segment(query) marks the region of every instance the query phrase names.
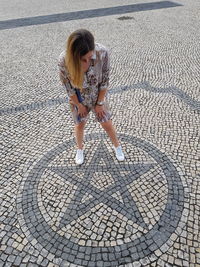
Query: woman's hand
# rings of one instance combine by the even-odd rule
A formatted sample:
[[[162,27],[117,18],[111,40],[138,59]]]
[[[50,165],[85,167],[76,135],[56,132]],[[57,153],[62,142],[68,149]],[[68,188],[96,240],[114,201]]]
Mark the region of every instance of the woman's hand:
[[[81,103],[80,102],[77,106],[78,110],[78,115],[80,115],[80,117],[85,117],[88,113],[88,111],[86,107]]]
[[[94,109],[97,115],[101,120],[105,115],[104,105],[100,106],[102,105],[96,105]]]

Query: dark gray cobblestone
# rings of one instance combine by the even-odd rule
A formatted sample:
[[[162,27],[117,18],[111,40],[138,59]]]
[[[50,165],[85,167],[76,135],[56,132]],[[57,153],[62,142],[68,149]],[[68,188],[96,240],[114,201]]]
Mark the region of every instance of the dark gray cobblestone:
[[[104,262],[106,267],[110,261],[117,265],[129,263],[135,260],[146,257],[159,248],[164,252],[169,248],[170,242],[166,242],[170,235],[168,232],[174,232],[178,225],[183,210],[183,206],[186,199],[187,188],[183,187],[184,181],[179,181],[180,177],[174,166],[170,161],[163,153],[156,150],[154,146],[139,139],[121,134],[121,139],[126,143],[137,147],[147,152],[143,155],[148,163],[132,163],[127,157],[127,163],[117,163],[114,158],[109,160],[112,161],[112,170],[110,170],[110,163],[103,159],[110,157],[110,149],[104,134],[99,136],[102,141],[98,141],[95,135],[86,135],[87,149],[93,150],[93,140],[98,144],[93,156],[97,165],[92,165],[91,159],[86,163],[84,171],[87,175],[85,175],[82,169],[73,165],[59,165],[67,151],[69,158],[74,141],[69,141],[59,145],[42,157],[24,180],[17,199],[18,206],[17,207],[21,225],[25,235],[29,232],[36,239],[28,239],[34,247],[38,242],[46,248],[48,245],[47,241],[51,242],[53,246],[40,250],[42,256],[38,256],[37,264],[45,265],[47,262],[43,258],[53,259],[52,253],[66,261],[80,265],[86,262],[88,266],[93,264],[97,261]],[[142,176],[146,177],[146,172],[150,177],[152,169],[154,180],[157,175],[159,180],[155,184],[159,189],[166,187],[171,196],[167,202],[167,198],[162,198],[159,192],[162,216],[158,216],[157,225],[150,211],[147,211],[147,218],[141,213],[133,200],[138,202],[132,194],[133,199],[132,201],[127,194],[127,189],[132,195],[131,186]],[[74,207],[68,204],[68,209],[62,212],[62,207],[65,201],[63,198],[66,193],[63,186],[65,182],[69,191],[74,194],[79,187],[75,185],[80,184],[81,191],[77,196],[77,201],[82,202],[82,198],[88,192],[93,195],[89,198],[85,200],[89,209],[83,213],[79,212],[77,217]],[[102,166],[105,173],[110,173],[111,180],[107,179],[107,185],[95,182],[94,178],[97,172],[101,174]],[[110,230],[117,233],[113,236],[115,237],[122,234],[122,239],[115,240],[112,236],[105,233]],[[138,218],[137,227],[133,228],[135,217],[129,216],[134,213],[131,209],[135,210],[135,214]],[[51,217],[60,210],[62,217],[58,217],[59,223]],[[96,228],[103,229],[102,238],[98,240],[98,231],[95,235]],[[35,201],[35,192],[40,192],[37,198],[38,208]],[[131,232],[125,237],[122,233],[126,233],[125,226]],[[91,176],[91,182],[88,184],[88,169]],[[118,176],[113,173],[114,168],[118,169]],[[153,245],[148,248],[148,240],[151,240]],[[180,214],[174,214],[173,210],[180,210]],[[97,157],[99,151],[104,151],[101,156]],[[64,178],[63,182],[54,176]],[[121,195],[121,199],[116,206],[119,195]],[[99,216],[106,218],[99,222]],[[164,201],[165,210],[162,207],[162,201]],[[171,226],[167,225],[172,221],[174,222]],[[91,222],[89,229],[85,228]],[[119,188],[118,184],[125,184]],[[162,179],[159,177],[163,171]],[[108,204],[107,209],[103,203]],[[88,243],[87,247],[81,246]],[[136,191],[141,187],[135,187]],[[36,215],[36,221],[32,218]],[[162,227],[166,230],[162,233]],[[124,208],[118,209],[119,205]],[[47,212],[45,216],[44,207]],[[130,233],[134,231],[133,237]],[[123,175],[119,176],[122,170]],[[161,224],[161,231],[158,230]],[[103,179],[98,181],[103,183]],[[50,193],[50,189],[55,194]],[[181,202],[179,198],[185,200]],[[112,222],[108,219],[112,217]],[[84,201],[81,205],[85,206]],[[149,226],[145,225],[148,221]],[[154,224],[153,228],[149,225]],[[163,188],[163,194],[166,189]],[[116,191],[120,193],[115,195]],[[64,201],[60,206],[60,202]],[[32,223],[33,227],[29,227]],[[42,201],[40,205],[40,198]],[[168,223],[167,218],[170,219]],[[103,238],[104,234],[106,239]]]

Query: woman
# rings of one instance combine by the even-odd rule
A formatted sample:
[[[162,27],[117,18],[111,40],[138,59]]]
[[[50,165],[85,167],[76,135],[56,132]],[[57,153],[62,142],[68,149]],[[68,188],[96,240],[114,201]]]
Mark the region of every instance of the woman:
[[[93,111],[97,120],[102,126],[109,136],[114,146],[116,156],[119,161],[124,161],[124,156],[111,120],[111,116],[106,98],[109,81],[109,57],[107,49],[103,45],[95,43],[93,35],[87,30],[81,29],[72,33],[68,38],[66,51],[62,52],[59,58],[58,66],[59,66],[60,79],[64,86],[68,95],[72,115],[75,125],[75,136],[77,147],[77,151],[75,160],[78,165],[82,164],[84,160],[83,147],[84,128],[87,120],[88,114],[91,110]]]

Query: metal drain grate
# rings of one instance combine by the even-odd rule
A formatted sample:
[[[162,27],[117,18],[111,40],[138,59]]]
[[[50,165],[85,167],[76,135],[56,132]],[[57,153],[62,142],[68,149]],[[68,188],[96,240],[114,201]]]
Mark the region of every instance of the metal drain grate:
[[[134,19],[134,17],[127,16],[123,16],[116,19],[121,20],[127,20]]]

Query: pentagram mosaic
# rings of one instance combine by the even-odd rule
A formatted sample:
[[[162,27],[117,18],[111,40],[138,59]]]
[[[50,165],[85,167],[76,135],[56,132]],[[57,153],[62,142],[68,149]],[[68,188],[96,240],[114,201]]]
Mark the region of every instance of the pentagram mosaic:
[[[180,221],[184,207],[184,197],[185,189],[180,176],[174,165],[167,156],[151,144],[137,138],[121,134],[122,146],[129,146],[125,162],[118,162],[115,158],[111,145],[106,136],[93,134],[86,137],[85,156],[85,162],[81,167],[74,164],[74,141],[70,140],[53,148],[36,163],[24,179],[18,197],[18,214],[22,229],[30,241],[34,241],[35,246],[39,248],[43,247],[51,253],[65,261],[84,266],[91,266],[97,261],[100,266],[111,266],[104,264],[112,262],[112,266],[133,262],[146,257],[150,257],[154,252],[168,241],[172,233],[174,233]]]

